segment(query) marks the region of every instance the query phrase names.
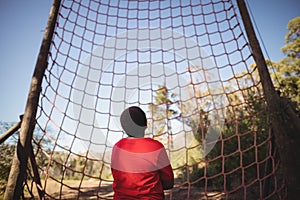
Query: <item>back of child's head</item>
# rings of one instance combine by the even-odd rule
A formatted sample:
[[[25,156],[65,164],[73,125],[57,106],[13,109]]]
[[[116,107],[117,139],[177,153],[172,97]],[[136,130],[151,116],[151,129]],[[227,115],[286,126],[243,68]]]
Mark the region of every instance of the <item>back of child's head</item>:
[[[126,134],[132,137],[144,137],[144,133],[146,128],[147,128],[147,119],[145,114],[143,110],[135,105],[124,110],[121,115],[120,119],[121,125]]]

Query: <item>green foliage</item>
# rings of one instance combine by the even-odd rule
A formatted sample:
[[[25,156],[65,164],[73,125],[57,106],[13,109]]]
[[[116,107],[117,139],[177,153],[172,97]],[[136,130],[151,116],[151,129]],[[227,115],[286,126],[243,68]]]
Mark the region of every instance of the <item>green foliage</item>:
[[[192,128],[193,132],[194,135],[196,140],[201,144],[209,128],[211,121],[210,123],[209,117],[209,113],[203,110],[205,109],[201,108],[198,112],[199,113],[199,117],[195,117],[193,116],[186,120],[186,123]],[[197,114],[196,116],[198,116]]]
[[[6,186],[8,178],[13,157],[15,149],[15,145],[17,142],[17,136],[18,132],[16,132],[2,144],[0,144],[0,197],[5,194],[4,193]],[[6,131],[11,127],[15,124],[14,123],[8,122],[0,122],[0,134],[4,133]]]
[[[4,144],[0,145],[0,153],[1,151],[0,158],[0,195],[1,197],[4,193],[8,178],[10,170],[12,160],[13,156],[11,155],[14,155],[15,145],[7,144]]]
[[[212,188],[221,189],[224,185],[226,189],[230,189],[235,185],[240,185],[242,182],[241,178],[243,172],[245,181],[249,182],[258,177],[257,170],[257,161],[260,161],[264,159],[267,153],[268,144],[268,130],[267,115],[265,103],[260,97],[256,90],[249,88],[244,90],[244,94],[243,99],[234,93],[228,96],[231,106],[227,109],[225,125],[222,131],[221,137],[209,154],[208,154],[200,165],[195,165],[190,168],[183,168],[179,177],[184,181],[195,182],[194,186],[202,186],[205,184]],[[206,116],[207,114],[203,110],[199,110],[201,118],[195,119],[191,118],[189,124],[195,124],[194,127],[197,140],[201,143],[208,126],[211,123]]]
[[[285,56],[282,60],[276,63],[273,63],[275,69],[275,73],[273,75],[274,82],[275,86],[279,88],[282,96],[289,99],[294,103],[296,108],[300,111],[300,17],[297,17],[291,20],[290,20],[287,26],[288,31],[285,38],[286,45],[281,49]]]
[[[150,113],[152,118],[152,122],[151,124],[153,133],[151,134],[155,133],[155,136],[160,136],[164,134],[166,130],[170,130],[171,128],[167,122],[167,120],[174,118],[178,116],[178,112],[176,109],[177,105],[176,100],[176,94],[173,93],[169,91],[169,89],[165,86],[159,86],[155,96],[154,103],[148,105],[148,109]]]

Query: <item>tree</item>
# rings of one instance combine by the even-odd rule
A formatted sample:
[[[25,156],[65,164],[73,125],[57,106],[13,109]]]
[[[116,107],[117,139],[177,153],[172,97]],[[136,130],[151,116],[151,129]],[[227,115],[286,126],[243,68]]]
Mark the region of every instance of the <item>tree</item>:
[[[4,193],[5,189],[10,170],[11,164],[15,149],[15,145],[17,141],[17,135],[18,133],[16,132],[2,144],[0,144],[0,190],[0,198]],[[0,133],[2,133],[4,132],[14,125],[14,123],[6,122],[0,122]]]
[[[209,180],[208,184],[215,187],[219,187],[225,185],[228,190],[231,190],[234,185],[242,185],[242,179],[241,181],[242,174],[241,170],[236,170],[242,167],[244,170],[244,178],[245,182],[249,183],[258,176],[257,171],[257,167],[254,163],[265,159],[269,143],[268,142],[268,128],[266,106],[264,100],[260,99],[256,91],[249,87],[242,98],[238,97],[235,93],[228,96],[232,109],[227,109],[226,120],[224,128],[222,130],[222,134],[220,139],[212,150],[207,156],[206,159],[208,163],[206,167],[206,176],[213,177],[219,174],[217,177]],[[225,184],[222,172],[222,164],[226,175],[226,186]],[[258,152],[256,158],[256,151]],[[214,159],[219,157],[221,159]],[[265,169],[259,169],[263,171]]]
[[[274,84],[278,87],[280,91],[282,96],[289,99],[295,103],[297,109],[300,111],[300,17],[297,17],[291,20],[290,20],[287,26],[288,31],[285,37],[285,41],[286,45],[282,47],[282,51],[286,56],[281,60],[277,63],[274,64],[275,70]]]
[[[5,188],[9,174],[12,160],[12,155],[14,154],[15,146],[16,145],[7,144],[4,144],[0,145],[0,153],[1,151],[0,158],[0,193],[0,197],[4,194]]]
[[[255,162],[264,160],[266,156],[269,143],[269,137],[267,118],[266,105],[263,96],[261,87],[259,84],[259,76],[253,65],[251,74],[247,73],[242,73],[237,75],[240,79],[226,83],[225,92],[229,105],[226,109],[226,113],[225,124],[221,130],[221,135],[216,144],[201,162],[197,162],[201,165],[193,165],[193,169],[183,169],[180,177],[185,181],[197,183],[193,185],[213,187],[221,190],[225,188],[230,191],[236,185],[242,185],[241,177],[244,177],[245,182],[249,183],[258,177],[257,167],[260,167],[260,171],[264,171],[265,165],[257,166]],[[204,97],[212,95],[203,89],[198,89],[194,87],[193,95],[197,98],[197,107],[191,103],[183,107],[182,113],[188,113],[189,118],[185,119],[185,123],[192,127],[196,139],[202,144],[208,129],[211,125],[213,119],[209,118],[210,111],[209,100]],[[189,177],[185,176],[189,170]],[[243,172],[239,169],[243,168]]]
[[[176,102],[175,97],[176,99],[176,94],[170,92],[166,86],[158,86],[155,97],[154,98],[154,103],[152,103],[148,105],[148,109],[150,113],[152,118],[151,122],[152,130],[154,137],[159,137],[164,135],[167,131],[171,129],[170,124],[169,126],[168,120],[173,119],[178,115],[178,111],[176,111]]]

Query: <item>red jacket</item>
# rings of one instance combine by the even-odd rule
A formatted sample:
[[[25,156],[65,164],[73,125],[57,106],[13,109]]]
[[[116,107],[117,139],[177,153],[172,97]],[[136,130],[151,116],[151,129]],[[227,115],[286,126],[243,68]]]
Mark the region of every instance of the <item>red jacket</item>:
[[[174,175],[167,154],[163,145],[159,142],[150,138],[124,138],[115,144],[112,154],[111,166],[112,174],[114,179],[113,186],[115,200],[119,200],[124,199],[128,200],[132,199],[145,200],[160,200],[164,199],[164,189],[172,189],[174,182]]]

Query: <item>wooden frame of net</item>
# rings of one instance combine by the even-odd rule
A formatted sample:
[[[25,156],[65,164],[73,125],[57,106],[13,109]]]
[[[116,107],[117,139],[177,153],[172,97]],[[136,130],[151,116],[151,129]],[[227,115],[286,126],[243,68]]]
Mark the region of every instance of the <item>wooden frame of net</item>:
[[[65,1],[55,0],[52,8],[32,80],[17,146],[5,194],[5,199],[14,199],[29,196],[49,199],[85,198],[112,199],[111,183],[112,179],[109,174],[109,155],[112,147],[111,140],[107,135],[119,134],[119,138],[124,136],[116,125],[112,125],[120,115],[118,111],[133,103],[149,109],[149,119],[151,123],[149,136],[162,141],[168,151],[176,176],[176,183],[174,189],[165,192],[168,199],[245,199],[249,198],[264,199],[284,199],[299,194],[300,176],[297,171],[300,167],[297,146],[300,140],[295,134],[300,132],[299,119],[287,103],[280,98],[275,90],[243,0],[236,1],[245,29],[244,34],[232,1],[204,1],[187,3],[174,1],[176,3],[154,1],[110,2],[82,1]],[[80,142],[85,151],[81,152],[77,149]],[[256,68],[248,68],[252,61],[256,63]],[[101,63],[102,68],[97,68],[94,62]],[[226,103],[216,100],[226,98]],[[147,96],[150,102],[140,96]],[[23,193],[26,187],[29,194]],[[181,131],[174,127],[180,125]],[[243,108],[248,112],[240,112]],[[160,69],[159,65],[167,66]],[[188,96],[185,91],[193,95]],[[70,109],[76,114],[72,115]],[[201,42],[201,48],[197,43]]]

